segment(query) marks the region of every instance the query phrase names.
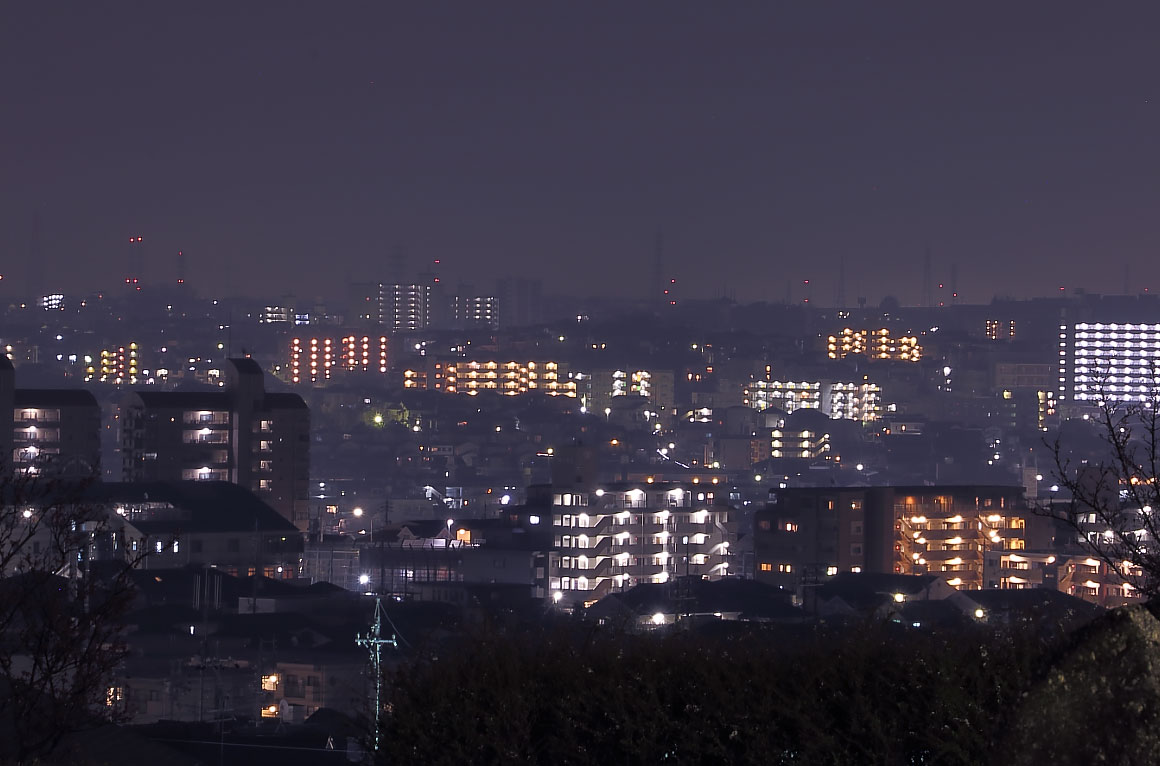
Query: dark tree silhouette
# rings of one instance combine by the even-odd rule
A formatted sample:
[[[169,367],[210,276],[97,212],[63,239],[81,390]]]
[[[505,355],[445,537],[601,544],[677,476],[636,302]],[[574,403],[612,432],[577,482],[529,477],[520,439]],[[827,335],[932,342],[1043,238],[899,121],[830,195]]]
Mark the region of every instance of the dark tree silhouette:
[[[680,631],[664,635],[545,633],[530,631],[476,635],[405,667],[389,678],[391,691],[385,716],[380,763],[575,764],[711,763],[764,764],[928,763],[967,764],[991,762],[1006,731],[1004,720],[1031,682],[1043,646],[1016,636],[976,629],[941,635],[909,630],[895,623],[872,622],[835,629],[816,627],[778,631],[750,625],[711,635]]]
[[[1149,598],[1160,595],[1160,471],[1160,389],[1152,385],[1152,393],[1140,401],[1125,403],[1104,395],[1091,416],[1098,434],[1096,453],[1087,458],[1074,457],[1061,437],[1050,445],[1053,453],[1053,477],[1066,501],[1045,506],[1041,510],[1063,522],[1083,550],[1102,562],[1130,588]]]
[[[46,474],[14,474],[9,471],[0,476],[0,759],[26,760],[47,754],[69,733],[115,716],[120,696],[109,680],[123,655],[121,620],[133,596],[128,574],[146,553],[125,550],[115,516],[85,501],[87,482],[63,479]]]

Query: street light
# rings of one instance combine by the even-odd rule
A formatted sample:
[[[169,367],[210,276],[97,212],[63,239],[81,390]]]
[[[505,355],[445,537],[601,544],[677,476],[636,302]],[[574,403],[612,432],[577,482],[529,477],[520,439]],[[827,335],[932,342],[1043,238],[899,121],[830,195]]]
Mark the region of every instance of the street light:
[[[368,514],[366,519],[367,523],[367,528],[366,533],[369,539],[373,539],[373,522],[371,517]],[[360,507],[354,507],[352,511],[353,516],[360,519],[364,516],[364,509]],[[363,530],[360,529],[358,533],[363,534]]]
[[[352,509],[352,515],[356,518],[360,519],[366,514],[367,530],[359,530],[360,535],[365,533],[369,541],[373,544],[373,520],[371,516],[365,513],[363,507],[356,507]],[[361,574],[358,579],[360,585],[367,585],[370,579],[368,574]],[[380,549],[379,553],[380,561],[380,574],[379,589],[382,590],[382,552]]]

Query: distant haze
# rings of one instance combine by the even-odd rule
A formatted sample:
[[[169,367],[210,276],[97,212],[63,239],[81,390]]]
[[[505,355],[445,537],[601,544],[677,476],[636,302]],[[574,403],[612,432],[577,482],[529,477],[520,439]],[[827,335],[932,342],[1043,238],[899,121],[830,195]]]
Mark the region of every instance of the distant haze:
[[[655,235],[663,231],[665,273],[678,279],[677,296],[710,297],[728,288],[739,299],[834,301],[839,258],[845,258],[846,301],[894,294],[907,304],[924,300],[923,256],[929,247],[931,284],[949,284],[954,263],[963,300],[1052,294],[1061,285],[1109,293],[1160,286],[1157,262],[1160,195],[1159,7],[1153,4],[1007,3],[690,3],[656,1],[625,3],[191,3],[8,4],[0,31],[0,289],[6,299],[38,279],[29,259],[33,215],[40,212],[44,290],[69,292],[112,287],[125,275],[128,237],[143,236],[146,281],[175,279],[177,250],[185,251],[187,281],[204,294],[341,296],[347,281],[389,279],[392,252],[401,247],[413,272],[439,257],[444,281],[490,292],[498,275],[542,277],[545,290],[644,297],[652,282]]]

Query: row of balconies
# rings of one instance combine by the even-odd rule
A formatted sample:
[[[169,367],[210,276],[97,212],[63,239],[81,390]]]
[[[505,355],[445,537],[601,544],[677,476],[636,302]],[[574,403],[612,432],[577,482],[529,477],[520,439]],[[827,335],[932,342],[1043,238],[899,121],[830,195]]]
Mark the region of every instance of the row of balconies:
[[[646,517],[645,524],[639,521],[623,520],[614,516],[603,516],[593,523],[590,518],[588,526],[581,526],[574,523],[570,526],[554,525],[555,529],[565,531],[574,536],[586,535],[592,537],[608,534],[618,534],[623,532],[653,534],[664,532],[679,535],[692,535],[702,533],[711,533],[718,528],[714,522],[708,521],[699,523],[691,521],[675,522],[671,520],[663,523],[650,520]]]
[[[693,535],[671,535],[667,541],[658,542],[652,537],[645,536],[646,542],[641,544],[640,537],[621,537],[613,535],[596,541],[589,540],[585,545],[580,541],[572,539],[565,542],[562,538],[556,546],[559,550],[580,556],[600,556],[616,552],[648,550],[687,550],[691,552],[704,552],[719,545],[725,544],[719,536],[706,536],[702,542],[696,542]],[[684,542],[685,536],[689,536],[689,542]]]
[[[583,568],[573,563],[568,566],[556,565],[553,569],[554,576],[584,577],[591,579],[614,576],[623,574],[636,575],[642,572],[639,557],[630,556],[624,564],[619,557],[609,557],[601,559],[598,563]],[[645,573],[655,574],[665,570],[684,575],[687,567],[689,574],[709,574],[723,562],[722,557],[708,557],[700,563],[690,560],[687,565],[683,557],[673,556],[663,564],[648,560],[644,566]]]
[[[561,545],[556,547],[563,554],[574,556],[587,556],[591,558],[609,555],[612,556],[626,553],[630,555],[643,555],[665,553],[694,556],[699,555],[712,555],[727,550],[727,544],[711,538],[700,544],[694,543],[685,544],[678,540],[668,543],[647,542],[641,545],[638,538],[630,538],[622,541],[614,538],[606,538],[593,545],[584,548],[577,545]],[[720,547],[726,545],[725,549]]]

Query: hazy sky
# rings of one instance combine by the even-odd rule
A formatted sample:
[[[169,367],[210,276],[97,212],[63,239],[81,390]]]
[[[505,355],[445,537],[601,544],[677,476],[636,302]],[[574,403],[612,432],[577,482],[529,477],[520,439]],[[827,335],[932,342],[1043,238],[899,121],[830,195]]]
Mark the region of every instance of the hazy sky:
[[[729,288],[741,299],[802,297],[801,279],[810,279],[815,302],[831,302],[840,258],[846,258],[847,300],[893,293],[908,303],[921,300],[923,249],[931,248],[936,283],[956,264],[964,300],[1051,293],[1060,285],[1120,293],[1128,263],[1133,286],[1159,285],[1160,129],[1160,7],[1154,3],[710,2],[317,2],[5,3],[0,9],[0,263],[6,292],[26,286],[33,212],[42,215],[45,287],[68,291],[111,286],[125,274],[128,236],[145,238],[148,279],[173,280],[177,250],[186,252],[188,278],[202,293],[341,295],[347,279],[388,279],[391,252],[402,246],[414,270],[439,257],[445,279],[489,291],[497,274],[543,276],[546,290],[643,296],[650,286],[655,232],[664,231],[666,264],[683,294],[711,296]]]

